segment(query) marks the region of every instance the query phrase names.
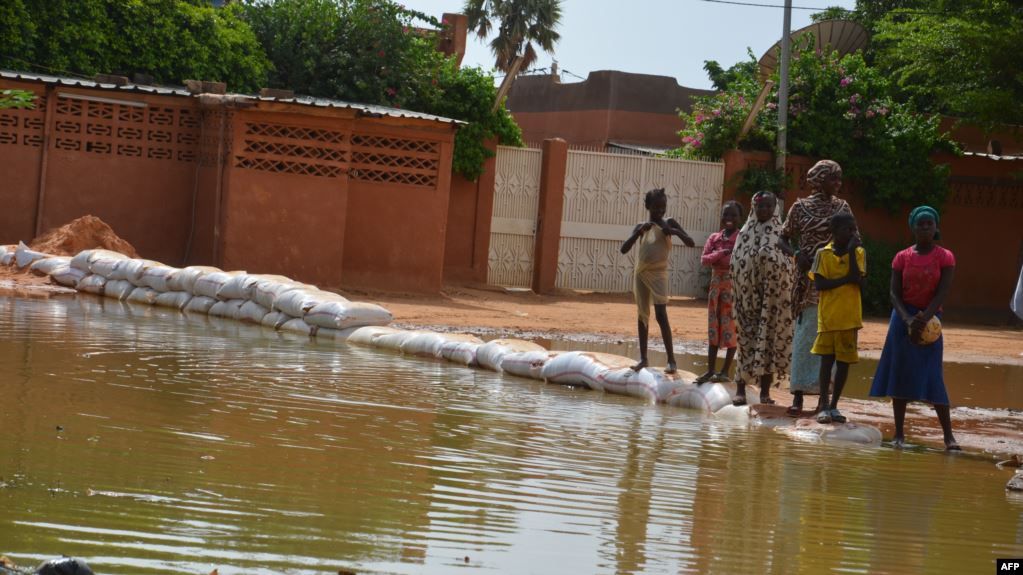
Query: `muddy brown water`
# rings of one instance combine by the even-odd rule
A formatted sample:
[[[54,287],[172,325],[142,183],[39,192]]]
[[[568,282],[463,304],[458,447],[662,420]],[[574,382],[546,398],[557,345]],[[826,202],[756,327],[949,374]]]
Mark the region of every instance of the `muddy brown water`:
[[[930,450],[899,452],[890,449],[806,443],[687,411],[354,346],[326,345],[228,321],[80,296],[40,300],[0,298],[0,551],[24,566],[65,553],[85,558],[98,574],[208,573],[216,566],[221,574],[320,573],[565,573],[991,573],[996,557],[1023,557],[1023,500],[1003,491],[1010,473],[977,458],[948,456]]]

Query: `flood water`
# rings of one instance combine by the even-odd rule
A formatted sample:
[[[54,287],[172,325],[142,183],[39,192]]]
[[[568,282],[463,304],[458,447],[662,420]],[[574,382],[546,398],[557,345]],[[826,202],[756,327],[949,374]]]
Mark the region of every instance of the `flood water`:
[[[86,558],[97,574],[218,573],[453,573],[981,573],[994,571],[995,557],[1023,557],[1023,501],[1003,491],[1009,474],[984,459],[921,451],[803,443],[770,432],[667,407],[354,346],[323,345],[228,321],[80,296],[46,300],[0,299],[0,552],[24,566],[64,554]]]

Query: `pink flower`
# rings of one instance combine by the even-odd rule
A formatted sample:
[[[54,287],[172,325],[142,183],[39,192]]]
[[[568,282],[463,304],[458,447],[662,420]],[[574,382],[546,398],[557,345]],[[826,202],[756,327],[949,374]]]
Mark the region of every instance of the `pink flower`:
[[[878,112],[881,116],[885,116],[889,113],[889,109],[886,107],[881,107],[878,111]]]
[[[876,115],[875,114],[874,110],[870,109],[868,109],[865,114],[866,117],[868,118],[872,118]]]
[[[852,78],[848,77],[843,77],[840,81],[840,85],[841,87],[845,87],[852,83]]]
[[[860,99],[860,95],[858,93],[851,96],[850,95],[849,102],[850,104],[854,104],[858,103]]]
[[[719,117],[721,114],[722,113],[720,109],[714,109],[712,112],[715,117]]]
[[[778,106],[776,103],[772,102],[768,102],[766,105],[767,109],[772,110],[776,110]]]
[[[396,95],[397,91],[393,88],[392,87],[388,87],[385,91],[388,95],[392,97]]]
[[[383,58],[385,55],[385,51],[382,49],[378,51],[377,56]]]
[[[701,142],[698,140],[694,140],[692,143],[693,147],[698,148],[701,146]]]
[[[705,117],[701,114],[697,114],[694,119],[694,123],[698,124],[704,121]]]

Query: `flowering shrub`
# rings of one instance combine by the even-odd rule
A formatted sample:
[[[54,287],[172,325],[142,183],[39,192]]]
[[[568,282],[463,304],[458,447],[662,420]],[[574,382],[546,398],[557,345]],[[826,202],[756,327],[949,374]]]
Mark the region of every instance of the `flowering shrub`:
[[[882,205],[894,210],[905,204],[927,203],[940,206],[947,195],[948,166],[931,164],[930,155],[939,149],[956,153],[957,147],[938,128],[939,117],[914,114],[907,106],[893,102],[888,79],[869,66],[859,52],[839,58],[836,52],[813,50],[813,38],[808,35],[795,50],[790,67],[789,130],[787,141],[790,153],[835,160],[842,165],[845,177],[856,184],[869,205]],[[758,89],[751,72],[729,84],[727,91],[697,101],[690,113],[681,115],[687,126],[680,133],[683,146],[673,153],[678,157],[718,160],[725,151],[732,148]],[[751,133],[738,145],[742,148],[775,151],[777,93],[772,91],[765,106],[757,116]]]

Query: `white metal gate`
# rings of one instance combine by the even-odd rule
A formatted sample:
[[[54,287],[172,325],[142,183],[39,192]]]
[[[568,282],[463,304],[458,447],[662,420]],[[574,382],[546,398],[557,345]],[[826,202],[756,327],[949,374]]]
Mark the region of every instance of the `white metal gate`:
[[[696,242],[697,248],[686,248],[676,239],[669,264],[672,295],[697,296],[699,289],[700,253],[709,234],[718,230],[724,173],[723,164],[569,150],[556,286],[560,287],[608,292],[630,292],[635,250],[625,255],[620,254],[620,245],[631,233],[636,224],[649,218],[644,206],[644,195],[649,189],[664,187],[668,197],[667,217],[674,217]]]
[[[497,150],[493,213],[488,261],[488,283],[508,286],[527,287],[531,285],[542,153],[540,149],[515,148],[499,146]]]

